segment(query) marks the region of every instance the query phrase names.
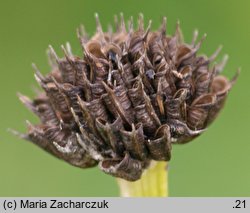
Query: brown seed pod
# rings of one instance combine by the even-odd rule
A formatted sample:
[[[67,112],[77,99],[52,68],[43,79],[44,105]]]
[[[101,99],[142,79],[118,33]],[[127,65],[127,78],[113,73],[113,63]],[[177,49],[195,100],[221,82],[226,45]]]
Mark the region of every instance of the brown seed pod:
[[[84,57],[73,56],[69,44],[62,48],[64,54],[64,58],[59,58],[51,46],[48,52],[52,71],[44,77],[34,65],[36,72],[35,77],[44,92],[40,92],[36,98],[32,100],[25,96],[19,95],[20,100],[33,112],[40,118],[40,124],[36,125],[28,124],[28,132],[22,137],[33,142],[53,155],[71,164],[82,168],[91,167],[99,164],[100,169],[106,173],[131,181],[138,180],[151,161],[170,161],[171,155],[172,143],[185,143],[190,141],[201,134],[214,119],[224,104],[228,93],[237,77],[230,81],[220,74],[225,64],[227,57],[220,63],[211,67],[210,63],[217,57],[221,47],[210,57],[198,56],[197,53],[205,37],[204,35],[200,41],[196,42],[198,34],[195,30],[193,41],[189,44],[185,43],[178,22],[174,36],[166,35],[166,17],[158,31],[151,32],[151,21],[145,30],[142,14],[138,22],[138,29],[134,30],[132,18],[127,32],[122,15],[120,25],[116,19],[116,31],[103,32],[98,16],[96,16],[97,30],[94,36],[89,40],[82,26],[78,31],[78,35],[83,51]]]

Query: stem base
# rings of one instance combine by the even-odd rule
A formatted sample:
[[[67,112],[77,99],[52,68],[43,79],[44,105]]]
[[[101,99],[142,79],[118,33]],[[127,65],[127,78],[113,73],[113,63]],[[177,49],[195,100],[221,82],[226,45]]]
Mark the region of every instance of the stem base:
[[[130,182],[123,179],[117,178],[118,184],[120,188],[120,193],[122,197],[167,197],[168,195],[168,183],[167,166],[167,162],[160,162],[152,161],[150,166],[142,175],[142,176],[140,180],[134,182]]]

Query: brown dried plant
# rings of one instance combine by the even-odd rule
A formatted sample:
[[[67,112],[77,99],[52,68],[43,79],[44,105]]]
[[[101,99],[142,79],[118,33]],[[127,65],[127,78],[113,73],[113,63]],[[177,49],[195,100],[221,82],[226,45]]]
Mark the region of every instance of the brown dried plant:
[[[198,32],[194,31],[194,37],[190,44],[184,43],[178,22],[174,36],[166,35],[166,17],[158,31],[151,31],[151,20],[145,31],[143,18],[141,14],[138,21],[138,29],[134,30],[132,18],[127,30],[122,16],[119,24],[116,18],[116,31],[103,32],[97,15],[97,30],[94,36],[89,39],[82,27],[77,33],[83,50],[84,57],[79,57],[72,54],[70,46],[62,47],[65,57],[59,58],[51,46],[48,52],[52,69],[48,75],[44,76],[36,69],[35,78],[44,91],[39,93],[35,100],[30,100],[27,96],[20,95],[20,100],[33,112],[40,118],[41,123],[34,125],[28,122],[28,133],[21,136],[57,157],[75,166],[83,168],[92,167],[99,164],[100,169],[106,173],[131,181],[139,180],[143,171],[151,160],[162,161],[169,161],[171,157],[171,150],[172,144],[184,144],[199,136],[214,119],[223,106],[228,93],[237,77],[230,81],[220,74],[227,59],[226,55],[220,64],[210,65],[219,53],[220,47],[212,56],[196,55],[205,37],[204,35],[197,43]]]

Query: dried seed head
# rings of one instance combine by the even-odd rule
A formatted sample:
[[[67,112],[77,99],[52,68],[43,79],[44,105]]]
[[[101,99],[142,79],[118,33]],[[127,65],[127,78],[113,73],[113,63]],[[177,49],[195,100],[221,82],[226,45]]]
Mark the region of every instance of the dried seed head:
[[[202,56],[196,56],[205,36],[197,43],[198,31],[194,31],[194,37],[191,44],[184,43],[178,21],[174,36],[166,36],[166,18],[163,18],[162,26],[155,32],[150,32],[151,20],[145,31],[143,17],[139,15],[138,30],[133,30],[133,19],[131,18],[127,32],[122,13],[120,25],[116,19],[116,31],[103,32],[98,16],[96,15],[97,30],[95,35],[89,40],[82,26],[78,31],[78,35],[84,54],[83,58],[73,55],[69,44],[62,48],[65,57],[59,58],[50,45],[48,53],[52,71],[44,77],[35,66],[35,78],[44,91],[33,100],[19,94],[21,101],[40,118],[41,123],[36,125],[28,124],[28,133],[21,136],[36,144],[45,150],[75,166],[84,168],[98,165],[106,173],[131,181],[138,180],[152,159],[159,161],[169,161],[171,157],[171,143],[187,143],[202,133],[215,118],[222,107],[228,93],[236,79],[229,81],[226,77],[219,75],[223,68],[227,59],[227,55],[221,63],[213,66],[209,66],[220,51],[221,47],[210,57]]]

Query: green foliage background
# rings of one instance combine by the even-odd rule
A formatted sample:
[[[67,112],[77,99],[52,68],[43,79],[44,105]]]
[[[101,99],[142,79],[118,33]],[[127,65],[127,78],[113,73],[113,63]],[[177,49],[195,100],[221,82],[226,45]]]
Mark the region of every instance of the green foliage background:
[[[176,22],[179,18],[186,41],[191,41],[193,29],[198,28],[201,35],[207,32],[208,36],[200,52],[204,52],[210,55],[222,43],[224,47],[222,53],[218,59],[221,59],[223,54],[228,53],[230,58],[225,70],[225,75],[232,77],[238,67],[242,67],[242,71],[237,83],[230,94],[226,106],[216,121],[207,132],[193,142],[184,146],[173,146],[173,158],[170,163],[169,174],[170,196],[250,196],[250,148],[249,123],[250,95],[249,91],[250,63],[249,53],[250,41],[250,1],[244,0],[206,0],[156,0],[152,1],[112,0],[103,1],[99,0],[46,0],[40,1],[36,0],[8,1],[0,0],[0,127],[0,196],[118,196],[119,194],[115,179],[100,172],[97,168],[82,170],[71,166],[55,158],[28,142],[20,140],[6,131],[8,127],[22,131],[26,131],[25,118],[36,123],[37,119],[19,102],[15,93],[19,91],[26,95],[33,96],[32,87],[36,84],[30,64],[34,61],[43,73],[47,73],[49,69],[45,52],[49,44],[52,44],[61,57],[60,45],[68,41],[72,44],[74,53],[81,55],[81,49],[77,39],[75,30],[82,22],[90,34],[94,34],[95,26],[94,13],[98,11],[104,30],[113,20],[113,14],[119,14],[122,10],[127,20],[132,14],[135,18],[139,12],[143,12],[146,20],[153,19],[153,29],[158,28],[162,16],[166,15],[168,19],[168,32],[173,34]]]

